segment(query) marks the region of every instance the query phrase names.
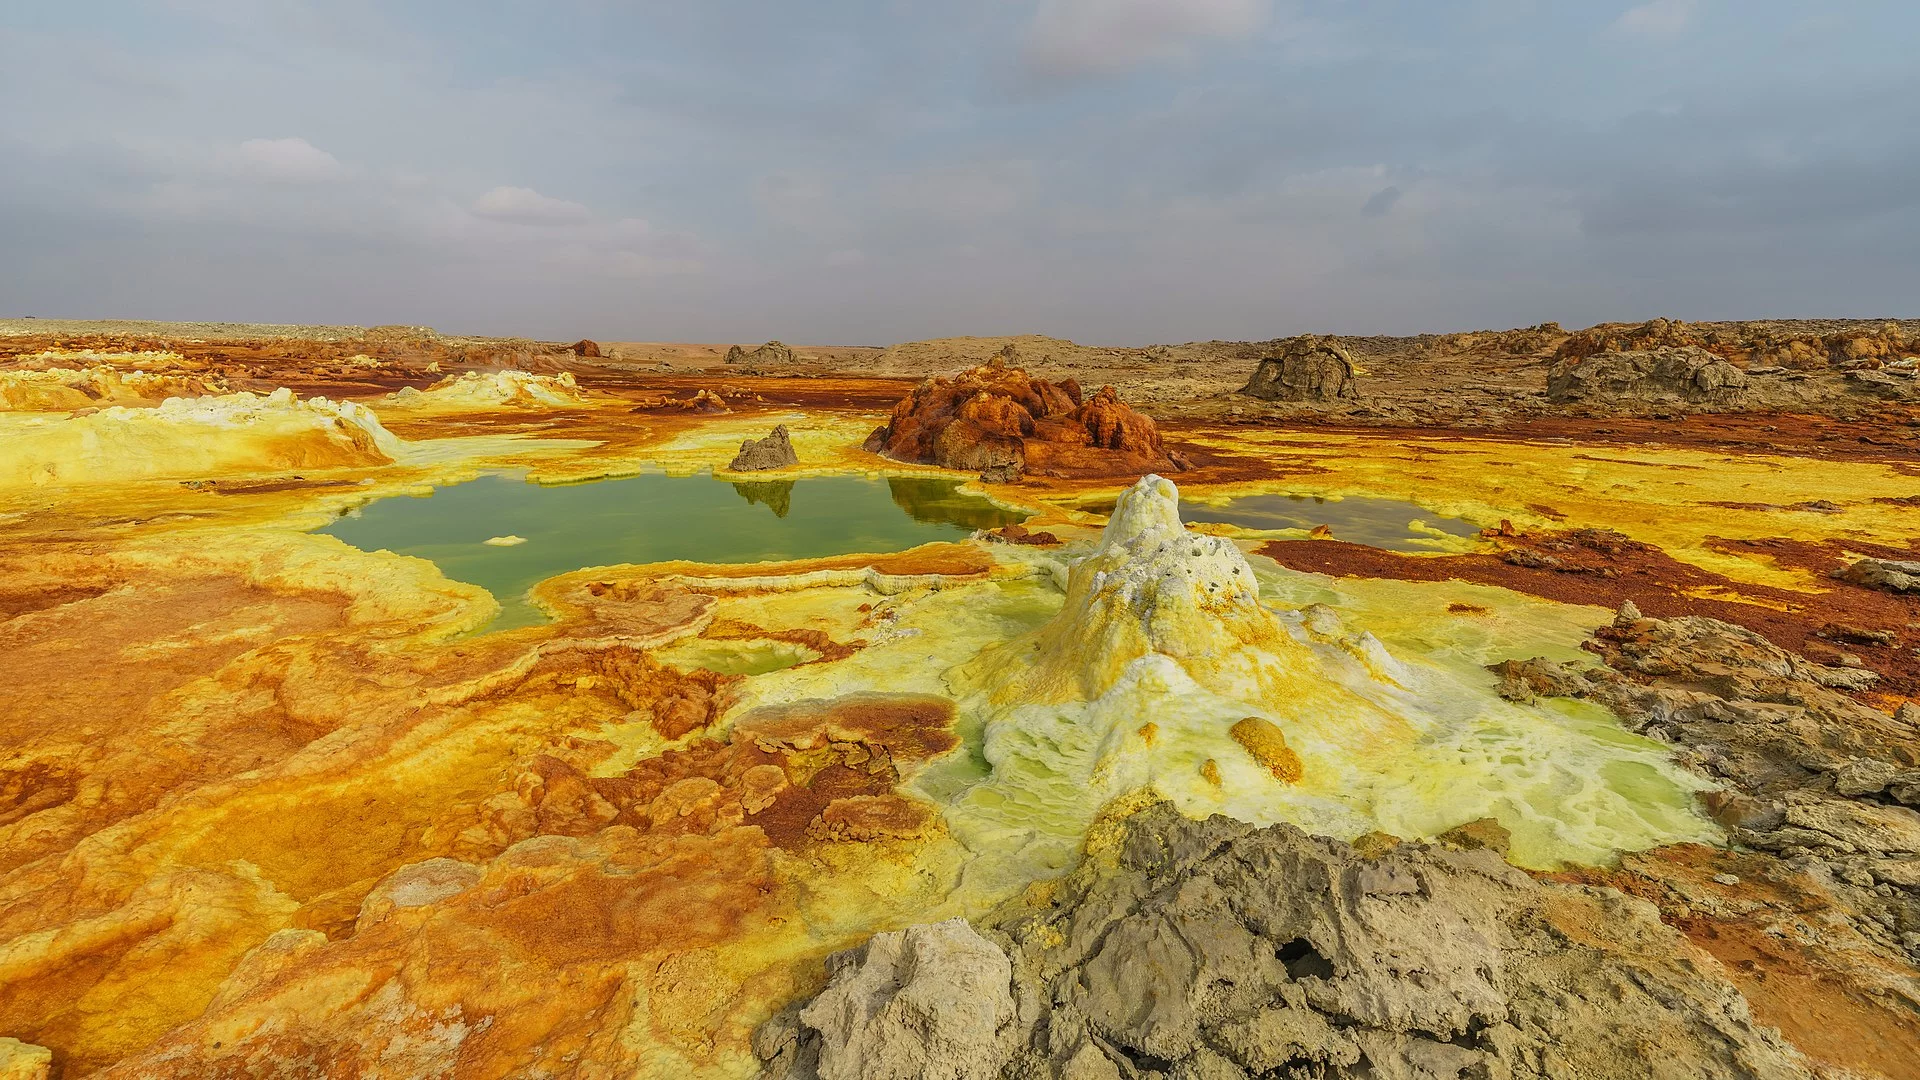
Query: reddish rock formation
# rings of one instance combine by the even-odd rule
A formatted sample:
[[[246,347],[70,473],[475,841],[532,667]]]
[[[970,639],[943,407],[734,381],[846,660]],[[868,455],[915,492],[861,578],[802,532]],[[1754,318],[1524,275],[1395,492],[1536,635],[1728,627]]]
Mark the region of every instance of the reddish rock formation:
[[[585,358],[598,358],[603,355],[597,343],[589,339],[583,339],[574,343],[570,348],[574,355]]]
[[[895,407],[888,423],[872,432],[865,448],[899,460],[973,471],[1014,467],[1029,473],[1053,476],[1122,475],[1187,468],[1185,459],[1166,450],[1152,420],[1121,402],[1112,387],[1105,387],[1084,401],[1076,380],[1054,383],[1036,378],[997,357],[985,365],[924,381]]]

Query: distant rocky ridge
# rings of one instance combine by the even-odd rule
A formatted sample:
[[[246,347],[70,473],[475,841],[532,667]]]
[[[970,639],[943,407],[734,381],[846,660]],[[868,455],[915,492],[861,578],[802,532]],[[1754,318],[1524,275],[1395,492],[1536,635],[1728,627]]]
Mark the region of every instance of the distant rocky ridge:
[[[404,326],[363,327],[13,319],[0,321],[0,369],[47,367],[47,356],[169,354],[167,374],[197,378],[215,393],[219,387],[265,393],[282,386],[334,396],[383,394],[467,369],[488,373],[505,370],[544,374],[599,369],[609,357],[594,341],[557,342],[447,335],[428,327]],[[149,362],[116,359],[113,364],[123,372],[137,362],[156,372]],[[53,366],[78,367],[76,363],[56,361]]]
[[[1555,361],[1576,360],[1604,353],[1634,352],[1660,348],[1696,347],[1752,367],[1779,366],[1800,370],[1881,365],[1920,352],[1920,323],[1824,321],[1725,323],[1692,323],[1661,319],[1635,324],[1603,323],[1570,335],[1554,352]]]
[[[1635,324],[1603,324],[1569,334],[1553,323],[1509,331],[1391,337],[1304,335],[1271,343],[1238,396],[1262,399],[1281,415],[1326,414],[1368,423],[1493,425],[1537,416],[1667,416],[1699,412],[1793,412],[1852,417],[1871,415],[1889,404],[1920,400],[1920,321],[1793,321],[1697,324],[1657,319]],[[1334,354],[1367,371],[1364,378],[1343,384]],[[1326,392],[1329,384],[1352,392]]]
[[[1491,427],[1539,418],[1634,416],[1660,418],[1703,412],[1781,412],[1863,419],[1920,398],[1920,320],[1786,320],[1691,323],[1665,319],[1599,325],[1570,333],[1554,322],[1513,329],[1394,336],[1310,334],[1264,341],[1213,340],[1139,347],[1089,345],[1037,335],[932,339],[878,348],[839,346],[797,350],[776,341],[753,347],[457,337],[422,327],[321,327],[18,320],[0,320],[0,367],[21,366],[21,359],[48,350],[174,351],[180,372],[263,393],[284,384],[302,392],[349,396],[381,394],[461,370],[571,371],[623,380],[666,366],[711,364],[728,355],[727,375],[818,377],[828,373],[926,378],[998,359],[1047,382],[1113,385],[1119,398],[1164,420],[1256,422],[1263,417],[1382,426]],[[1700,395],[1643,381],[1613,390],[1618,378],[1575,376],[1578,393],[1550,393],[1549,378],[1595,358],[1690,348],[1704,350],[1753,381]],[[1344,384],[1321,348],[1340,350],[1357,372]],[[1295,368],[1326,368],[1294,375],[1298,390],[1278,376],[1291,354]]]

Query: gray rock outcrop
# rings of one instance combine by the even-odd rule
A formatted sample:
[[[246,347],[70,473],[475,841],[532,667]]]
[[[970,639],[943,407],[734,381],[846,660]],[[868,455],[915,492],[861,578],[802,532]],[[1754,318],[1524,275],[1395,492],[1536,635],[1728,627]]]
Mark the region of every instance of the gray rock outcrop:
[[[1815,664],[1748,629],[1705,617],[1655,619],[1624,612],[1614,626],[1601,629],[1593,644],[1610,667],[1583,671],[1542,659],[1496,664],[1502,696],[1522,700],[1535,696],[1588,698],[1608,706],[1631,728],[1687,748],[1711,777],[1732,783],[1751,800],[1828,797],[1827,792],[1870,795],[1885,802],[1920,808],[1920,757],[1912,747],[1912,729],[1896,717],[1863,704],[1850,694],[1871,688],[1879,676],[1864,668]],[[1784,845],[1763,835],[1761,824],[1777,824],[1784,811],[1770,801],[1771,809],[1761,822],[1730,817],[1723,821],[1752,847],[1777,850]],[[1857,790],[1869,775],[1882,780],[1868,790]],[[1920,835],[1920,815],[1903,810],[1914,821],[1914,835]]]
[[[1737,407],[1748,404],[1748,375],[1725,360],[1694,345],[1635,351],[1599,353],[1588,357],[1564,359],[1554,365],[1548,376],[1548,399],[1555,403],[1585,402],[1600,404],[1614,404],[1634,402],[1704,404]]]
[[[753,1041],[770,1080],[996,1080],[1011,1054],[1014,1017],[1010,964],[1004,952],[960,918],[875,936],[863,946],[830,958],[828,987],[802,1008],[787,1010],[760,1028]]]
[[[1350,354],[1336,339],[1308,336],[1284,341],[1278,355],[1262,359],[1253,376],[1239,392],[1263,400],[1302,402],[1327,402],[1357,398],[1354,363]]]
[[[1802,1078],[1811,1076],[1796,1052],[1751,1018],[1744,998],[1651,905],[1605,889],[1539,882],[1504,863],[1496,852],[1400,844],[1373,858],[1286,825],[1261,828],[1219,817],[1193,822],[1163,803],[1142,810],[1119,827],[1119,836],[1051,890],[1017,901],[988,919],[988,936],[1004,945],[1014,988],[1013,1048],[996,1072],[828,1071],[822,1031],[822,1078],[983,1075],[1054,1080],[1245,1080],[1252,1077],[1399,1078]],[[847,1032],[831,1052],[879,1062],[901,1061],[900,1041],[915,1029],[857,1001],[889,1001],[901,944],[879,945],[882,993],[871,996],[869,976],[839,970],[819,999],[762,1029],[762,1056],[798,1058],[794,1029]],[[968,993],[999,1006],[986,978]],[[979,1007],[955,1015],[985,1033]]]
[[[1898,593],[1920,592],[1920,562],[1871,558],[1862,558],[1835,572],[1832,576],[1857,585]]]
[[[777,425],[764,439],[743,441],[739,452],[727,467],[729,471],[739,472],[768,470],[796,465],[798,461],[785,425]]]
[[[750,350],[740,345],[732,345],[725,355],[724,362],[728,364],[785,364],[792,363],[795,357],[792,349],[776,339]]]
[[[1871,687],[1878,677],[1869,669],[1815,664],[1742,627],[1698,616],[1655,620],[1624,610],[1614,624],[1597,632],[1591,646],[1609,666],[1585,671],[1540,658],[1495,665],[1503,696],[1515,699],[1543,696],[1585,698],[1608,706],[1630,728],[1674,745],[1677,757],[1727,788],[1707,793],[1703,801],[1734,842],[1754,851],[1776,853],[1828,884],[1820,901],[1830,924],[1847,926],[1887,971],[1920,961],[1920,753],[1913,738],[1920,729],[1920,710],[1906,706],[1890,716],[1850,696]],[[1920,981],[1908,976],[1904,995],[1920,1000]]]

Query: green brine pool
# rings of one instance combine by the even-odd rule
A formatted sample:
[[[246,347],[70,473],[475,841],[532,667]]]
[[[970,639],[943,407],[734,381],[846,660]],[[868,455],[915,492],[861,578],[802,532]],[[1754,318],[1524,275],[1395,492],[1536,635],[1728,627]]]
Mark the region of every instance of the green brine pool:
[[[957,482],[922,478],[833,476],[730,484],[707,475],[672,477],[657,473],[580,484],[541,485],[510,474],[492,474],[417,497],[385,498],[355,509],[320,530],[364,550],[386,550],[433,560],[448,577],[488,589],[503,608],[488,630],[539,624],[547,618],[525,598],[532,585],[550,576],[590,566],[686,559],[710,563],[745,563],[903,550],[929,542],[964,538],[974,531],[1018,522],[1026,516],[958,491]]]

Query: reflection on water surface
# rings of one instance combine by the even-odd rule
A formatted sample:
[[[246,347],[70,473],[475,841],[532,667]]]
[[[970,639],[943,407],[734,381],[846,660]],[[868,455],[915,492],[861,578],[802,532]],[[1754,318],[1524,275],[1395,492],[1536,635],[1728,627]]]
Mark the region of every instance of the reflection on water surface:
[[[586,566],[678,560],[734,563],[811,558],[847,553],[896,551],[1018,521],[1025,516],[958,492],[956,482],[921,478],[812,477],[790,480],[725,483],[706,476],[647,475],[556,487],[529,483],[515,476],[493,475],[435,490],[430,496],[385,498],[358,509],[321,530],[365,550],[383,549],[433,560],[447,576],[486,588],[501,602],[502,612],[490,629],[538,624],[545,617],[523,598],[528,589],[542,579]],[[510,536],[525,541],[508,546],[490,546],[485,541]]]

